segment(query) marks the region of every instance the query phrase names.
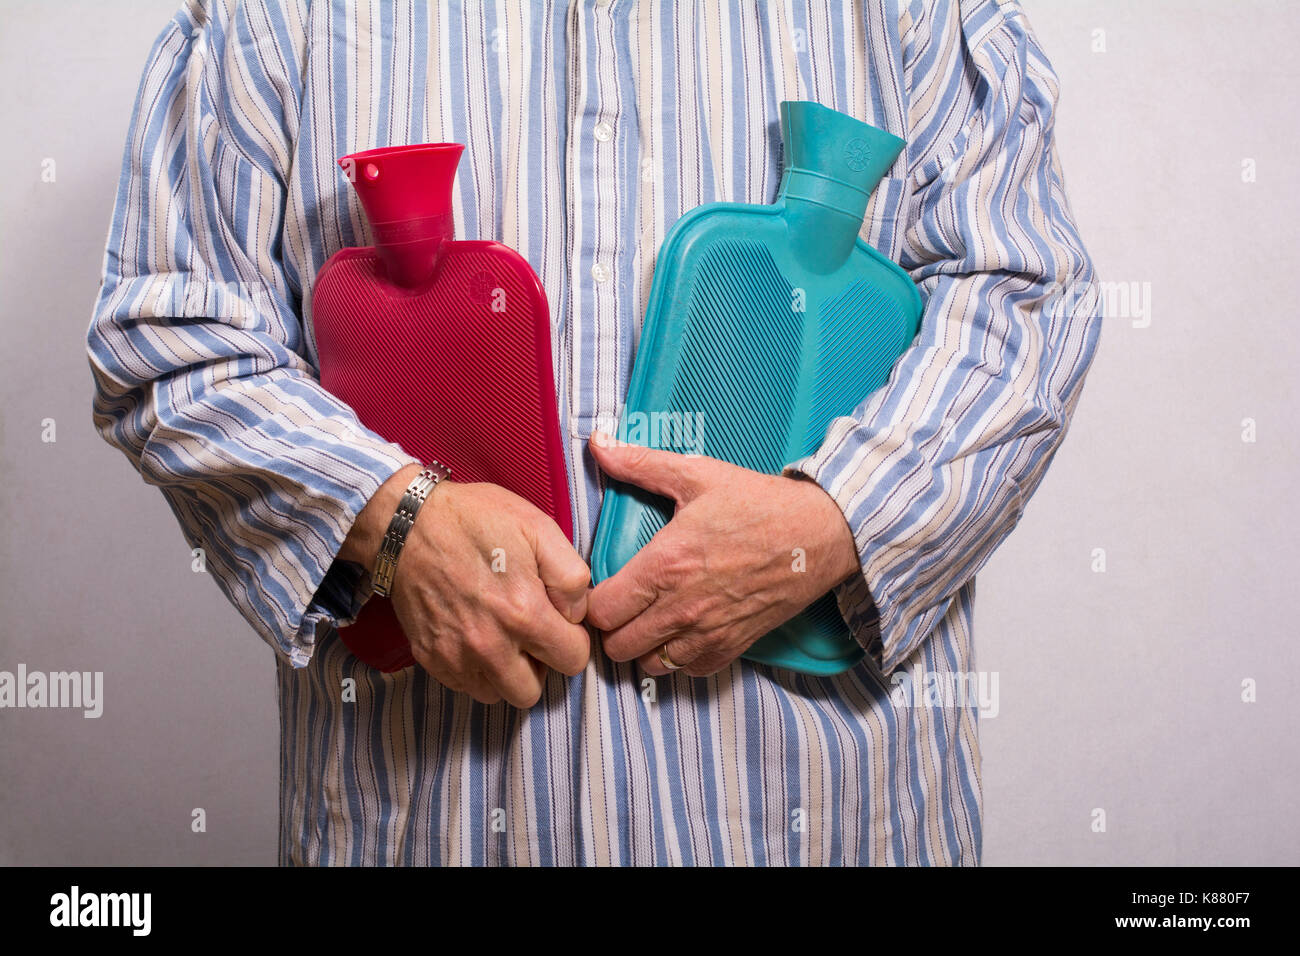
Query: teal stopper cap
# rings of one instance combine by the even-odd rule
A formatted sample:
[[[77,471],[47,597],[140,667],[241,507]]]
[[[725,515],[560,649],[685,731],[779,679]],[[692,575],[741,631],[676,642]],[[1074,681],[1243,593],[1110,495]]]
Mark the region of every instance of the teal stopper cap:
[[[871,193],[905,147],[905,140],[830,108],[811,101],[785,101],[780,104],[782,132],[785,148],[785,172],[781,192],[787,198],[812,202],[854,218],[860,225]]]

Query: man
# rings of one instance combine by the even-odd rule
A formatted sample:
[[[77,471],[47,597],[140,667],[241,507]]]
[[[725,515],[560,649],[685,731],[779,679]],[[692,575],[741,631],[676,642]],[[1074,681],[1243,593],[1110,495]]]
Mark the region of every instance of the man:
[[[1063,437],[1100,334],[1094,298],[1065,293],[1092,285],[1093,266],[1076,231],[1053,142],[1057,80],[1016,2],[660,2],[384,4],[191,0],[158,39],[143,76],[89,341],[98,428],[159,486],[224,591],[276,653],[282,727],[280,860],[285,863],[688,864],[979,863],[982,829],[977,699],[917,699],[913,682],[971,673],[974,575],[1016,523]],[[883,388],[830,427],[820,450],[777,475],[600,441],[618,419],[660,242],[680,214],[708,201],[771,202],[779,179],[778,103],[813,99],[906,138],[909,145],[871,199],[862,236],[912,274],[926,304],[920,333]],[[455,210],[460,235],[512,244],[537,270],[550,297],[561,428],[568,447],[576,543],[528,504],[495,486],[440,483],[421,509],[399,558],[392,596],[420,666],[382,675],[350,656],[336,635],[369,596],[379,542],[420,463],[367,429],[317,382],[310,314],[313,276],[334,250],[366,242],[361,217],[333,160],[366,147],[431,141],[464,142]],[[738,659],[749,644],[830,587],[868,658],[840,677],[814,678]],[[626,571],[589,591],[586,564],[605,474],[675,498],[677,516]],[[791,548],[807,550],[807,573],[790,574]],[[504,547],[509,574],[490,574],[490,553]]]

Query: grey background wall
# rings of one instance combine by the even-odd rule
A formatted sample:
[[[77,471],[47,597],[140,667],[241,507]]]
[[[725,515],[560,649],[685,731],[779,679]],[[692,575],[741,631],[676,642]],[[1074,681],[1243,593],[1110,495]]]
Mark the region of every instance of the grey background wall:
[[[977,667],[998,674],[998,715],[982,722],[987,864],[1300,864],[1297,648],[1290,603],[1300,558],[1297,497],[1297,250],[1300,75],[1292,57],[1300,5],[1280,3],[1022,1],[1063,83],[1057,132],[1068,188],[1110,301],[1099,353],[1070,435],[1019,527],[978,578]],[[274,863],[278,748],[272,657],[205,576],[191,572],[189,552],[162,498],[92,431],[84,343],[131,105],[146,52],[179,0],[0,1],[0,129],[6,131],[0,214],[0,669],[104,671],[104,716],[92,721],[73,710],[0,710],[0,864]],[[191,810],[205,808],[207,832],[191,833]],[[52,418],[56,441],[42,440]]]

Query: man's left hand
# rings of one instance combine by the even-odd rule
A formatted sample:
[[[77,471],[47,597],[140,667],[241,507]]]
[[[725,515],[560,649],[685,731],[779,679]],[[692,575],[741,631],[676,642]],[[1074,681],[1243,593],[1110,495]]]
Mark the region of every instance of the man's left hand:
[[[636,659],[653,676],[669,673],[659,656],[662,648],[671,662],[691,676],[708,676],[726,667],[766,633],[790,619],[834,586],[861,570],[854,538],[838,505],[818,484],[808,480],[762,474],[715,459],[619,443],[597,431],[590,442],[594,459],[607,475],[672,500],[676,506],[672,520],[614,576],[600,583],[590,592],[587,620],[604,633],[604,650],[619,662]]]

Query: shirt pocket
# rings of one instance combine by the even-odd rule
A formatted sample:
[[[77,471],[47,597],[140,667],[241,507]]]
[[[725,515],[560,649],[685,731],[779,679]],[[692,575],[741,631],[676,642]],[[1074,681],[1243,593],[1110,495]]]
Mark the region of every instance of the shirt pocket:
[[[912,190],[918,192],[935,182],[954,163],[962,156],[975,131],[974,127],[978,117],[972,117],[965,124],[955,137],[914,168],[909,177]]]

